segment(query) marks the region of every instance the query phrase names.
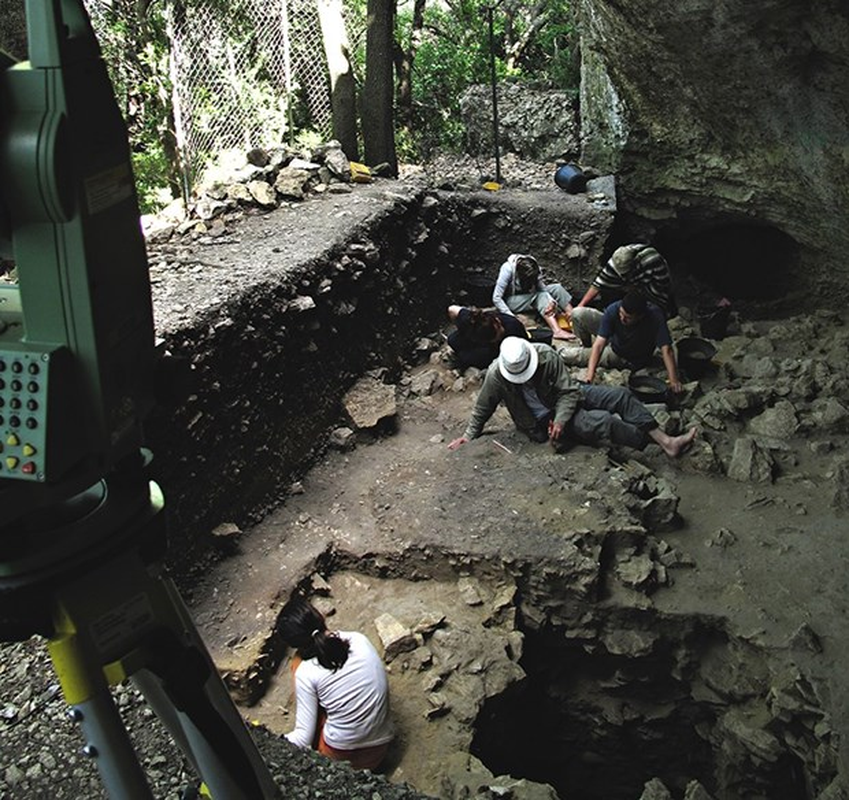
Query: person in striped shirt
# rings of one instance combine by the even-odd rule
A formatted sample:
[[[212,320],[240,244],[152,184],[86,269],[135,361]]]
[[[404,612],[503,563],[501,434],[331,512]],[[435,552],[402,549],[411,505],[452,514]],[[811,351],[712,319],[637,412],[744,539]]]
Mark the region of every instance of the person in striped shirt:
[[[638,289],[646,296],[647,300],[660,308],[668,319],[677,315],[677,309],[672,295],[670,271],[666,261],[655,248],[647,244],[637,243],[622,246],[616,249],[609,260],[596,277],[577,306],[573,309],[572,316],[580,309],[588,306],[600,293],[606,305],[617,299],[621,299],[630,288]]]

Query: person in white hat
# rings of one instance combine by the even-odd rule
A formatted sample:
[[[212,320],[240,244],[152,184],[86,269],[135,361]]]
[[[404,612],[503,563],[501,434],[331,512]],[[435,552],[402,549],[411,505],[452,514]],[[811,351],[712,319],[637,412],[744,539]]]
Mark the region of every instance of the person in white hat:
[[[451,451],[480,436],[485,425],[502,401],[517,427],[535,442],[549,441],[556,447],[562,446],[569,437],[586,444],[597,445],[605,442],[642,449],[653,440],[670,457],[675,458],[687,450],[696,436],[695,427],[680,436],[671,436],[663,432],[647,408],[624,387],[596,386],[574,382],[565,363],[551,346],[508,336],[501,344],[499,356],[488,369],[469,421],[463,434],[448,445]]]

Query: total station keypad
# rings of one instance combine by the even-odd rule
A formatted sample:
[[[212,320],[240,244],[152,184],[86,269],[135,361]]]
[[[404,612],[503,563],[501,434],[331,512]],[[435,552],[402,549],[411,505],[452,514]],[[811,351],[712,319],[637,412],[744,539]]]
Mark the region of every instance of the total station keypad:
[[[0,353],[0,432],[0,477],[15,477],[20,479],[41,480],[44,474],[45,426],[45,412],[49,356],[36,352],[12,352]]]

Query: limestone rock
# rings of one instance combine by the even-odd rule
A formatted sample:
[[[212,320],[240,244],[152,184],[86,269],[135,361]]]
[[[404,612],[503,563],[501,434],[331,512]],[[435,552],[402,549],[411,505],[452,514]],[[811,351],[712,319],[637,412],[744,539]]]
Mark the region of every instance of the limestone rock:
[[[258,180],[248,182],[247,187],[250,194],[257,204],[263,207],[270,208],[276,207],[277,203],[277,195],[275,189],[266,182]]]
[[[299,200],[303,199],[305,195],[305,188],[310,178],[310,173],[302,169],[296,169],[288,166],[280,170],[274,184],[274,187],[281,198]]]
[[[572,101],[567,92],[556,90],[535,90],[526,85],[513,85],[501,83],[496,89],[499,109],[499,142],[501,147],[524,158],[544,161],[577,157],[580,148],[577,119]],[[477,85],[469,88],[460,99],[460,108],[467,132],[467,148],[472,155],[492,152],[491,89],[490,85]],[[554,169],[550,180],[554,186]],[[552,108],[557,108],[557,113],[552,113]]]
[[[823,430],[834,430],[843,431],[849,422],[849,411],[836,397],[819,398],[812,403],[810,414],[811,426]]]
[[[343,407],[357,429],[369,429],[374,427],[382,420],[396,415],[397,411],[394,385],[389,385],[369,375],[356,382],[343,399]]]
[[[237,202],[247,204],[253,202],[253,197],[247,185],[242,183],[235,183],[227,186],[226,193],[226,197]]]
[[[383,647],[383,657],[385,662],[389,663],[400,654],[414,650],[418,645],[417,639],[411,630],[406,627],[390,614],[384,612],[373,621]]]
[[[721,463],[712,446],[705,438],[697,438],[691,446],[682,462],[686,469],[706,474],[716,474],[722,472],[722,468]]]
[[[487,799],[504,798],[508,800],[557,800],[557,794],[551,786],[522,779],[517,779],[508,775],[495,777],[477,758],[467,753],[456,752],[441,764],[439,780],[439,798],[476,798]]]
[[[581,27],[581,83],[582,159],[600,170],[618,173],[617,191],[621,202],[653,232],[685,210],[696,220],[711,220],[723,215],[743,215],[776,236],[776,253],[797,252],[808,279],[843,292],[843,271],[828,274],[828,265],[844,263],[849,244],[849,230],[842,219],[844,204],[833,200],[847,197],[847,178],[844,166],[845,121],[843,104],[834,100],[847,84],[846,43],[849,39],[849,18],[838,4],[811,5],[807,0],[778,0],[772,5],[768,29],[762,26],[758,4],[741,5],[731,0],[688,0],[664,7],[647,0],[632,0],[626,4],[590,2]],[[798,204],[799,185],[775,166],[809,164],[811,112],[804,109],[815,109],[817,141],[813,148],[821,167],[805,181],[806,203]],[[705,264],[715,267],[723,257],[718,251],[704,254]],[[736,75],[738,80],[718,82],[713,77],[720,64],[724,75]],[[807,35],[800,38],[798,20],[804,18]],[[740,256],[729,242],[723,253]],[[740,272],[728,272],[729,281],[739,279]],[[762,46],[767,39],[777,46]]]
[[[779,439],[788,439],[798,430],[799,424],[795,408],[789,401],[780,400],[773,407],[766,410],[761,414],[750,421],[749,427],[752,432],[761,436]]]
[[[838,511],[844,511],[849,510],[849,457],[844,456],[835,459],[830,475],[830,494],[831,506]]]
[[[645,784],[643,792],[640,796],[639,800],[672,800],[672,795],[665,785],[657,778],[653,778]]]
[[[325,155],[324,163],[334,178],[346,182],[350,181],[351,174],[350,163],[341,148],[334,148],[328,150]]]
[[[329,445],[336,450],[344,451],[348,451],[354,448],[356,444],[356,435],[354,431],[347,427],[341,427],[332,431],[329,438]]]
[[[619,629],[602,633],[600,640],[610,654],[615,655],[622,655],[635,658],[649,655],[653,649],[658,637],[649,631],[643,631],[636,629]]]
[[[292,310],[300,313],[317,308],[315,301],[311,296],[305,295],[303,296],[297,296],[288,303],[288,310]]]
[[[783,747],[777,738],[767,730],[750,722],[742,711],[733,710],[726,713],[719,722],[718,727],[722,729],[730,742],[735,742],[753,756],[762,761],[773,763],[779,759],[783,752]]]
[[[739,482],[773,482],[774,461],[768,450],[764,449],[752,437],[741,437],[735,441],[733,453],[728,470],[728,477]]]
[[[615,569],[618,578],[623,584],[632,588],[644,588],[654,574],[654,563],[649,555],[643,554],[629,557],[621,561],[617,562]]]
[[[213,537],[219,540],[229,540],[238,537],[242,532],[236,524],[232,523],[223,523],[216,527],[212,532]]]
[[[440,378],[439,373],[435,370],[427,370],[416,374],[412,378],[410,388],[411,393],[418,396],[428,396],[432,394],[440,384]]]
[[[483,600],[480,593],[480,587],[479,583],[476,579],[467,577],[462,577],[458,579],[457,586],[461,598],[468,606],[478,606],[483,604]]]
[[[687,784],[684,796],[684,800],[714,800],[713,796],[709,794],[705,788],[697,780],[692,780]]]

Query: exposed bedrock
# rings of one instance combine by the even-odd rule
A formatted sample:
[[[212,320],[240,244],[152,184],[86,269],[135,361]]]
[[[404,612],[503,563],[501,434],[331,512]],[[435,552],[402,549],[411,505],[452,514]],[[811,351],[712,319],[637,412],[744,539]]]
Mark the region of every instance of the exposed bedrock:
[[[849,239],[844,217],[849,201],[847,126],[849,117],[849,7],[837,0],[812,4],[804,0],[770,0],[758,3],[740,3],[729,0],[686,0],[671,4],[657,0],[582,0],[582,161],[618,176],[619,202],[629,234],[653,237],[674,260],[678,256],[697,272],[711,268],[723,291],[775,288],[775,296],[786,289],[845,292],[845,253]],[[790,284],[789,273],[798,261],[813,281]]]

